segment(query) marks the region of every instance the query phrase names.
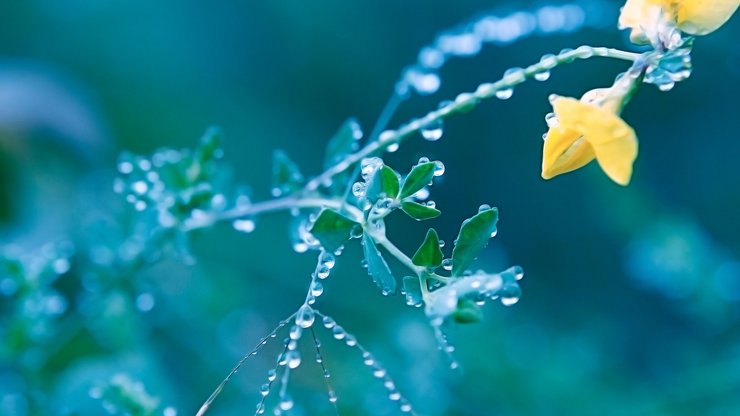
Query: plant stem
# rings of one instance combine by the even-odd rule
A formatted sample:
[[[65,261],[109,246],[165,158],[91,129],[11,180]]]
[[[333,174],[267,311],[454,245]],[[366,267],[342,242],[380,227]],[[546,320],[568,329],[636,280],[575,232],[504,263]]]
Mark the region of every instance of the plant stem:
[[[350,216],[357,222],[363,222],[363,214],[358,208],[343,203],[342,200],[316,197],[302,198],[295,195],[285,197],[271,200],[263,201],[233,208],[222,212],[213,218],[190,226],[186,227],[185,231],[191,231],[195,229],[206,227],[217,221],[226,221],[296,208],[330,208],[344,212]]]
[[[314,191],[331,178],[349,168],[364,158],[395,143],[399,143],[406,138],[437,121],[445,119],[456,113],[470,110],[476,106],[482,101],[495,96],[496,92],[510,89],[539,73],[550,70],[561,64],[570,63],[577,59],[588,59],[592,57],[602,57],[629,61],[633,62],[643,55],[616,49],[601,47],[587,47],[563,52],[553,57],[551,61],[543,60],[524,69],[519,73],[506,75],[497,82],[480,84],[475,92],[459,95],[455,101],[434,111],[430,112],[420,119],[407,123],[390,134],[384,135],[383,140],[372,141],[355,153],[325,171],[308,182],[301,193]]]
[[[412,262],[411,258],[404,253],[396,246],[392,243],[384,236],[377,236],[370,233],[370,235],[376,243],[384,248],[394,257],[405,266],[414,272],[417,276],[421,275],[424,270],[424,268],[416,265]]]

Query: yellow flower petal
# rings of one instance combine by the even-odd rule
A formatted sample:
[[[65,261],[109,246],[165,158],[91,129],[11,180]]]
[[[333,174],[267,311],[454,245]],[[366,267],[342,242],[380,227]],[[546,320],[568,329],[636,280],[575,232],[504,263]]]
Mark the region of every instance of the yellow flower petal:
[[[603,170],[612,180],[621,185],[627,185],[631,177],[633,163],[637,156],[637,140],[634,130],[612,111],[594,104],[582,102],[573,98],[559,97],[553,101],[553,107],[560,125],[549,130],[543,150],[543,178],[548,179],[554,176],[574,170],[585,165],[595,157]]]
[[[740,0],[674,0],[672,4],[676,14],[678,27],[683,31],[689,34],[696,35],[705,35],[716,30],[726,22],[733,15],[740,5]]]
[[[548,132],[545,141],[543,151],[543,159],[541,176],[545,179],[550,179],[558,175],[572,171],[584,166],[593,160],[595,156],[592,146],[585,140],[582,134],[577,131],[558,127],[552,127]]]
[[[619,28],[631,28],[630,39],[634,42],[640,44],[649,43],[647,31],[658,30],[660,20],[673,23],[679,30],[692,35],[706,35],[716,30],[729,20],[736,11],[740,5],[740,0],[627,0],[621,11],[619,18]],[[656,8],[662,9],[656,14]]]
[[[655,4],[650,0],[627,0],[621,10],[617,26],[621,29],[630,29],[630,39],[633,43],[640,44],[645,44],[650,43],[645,32],[645,26],[648,21],[649,7]]]

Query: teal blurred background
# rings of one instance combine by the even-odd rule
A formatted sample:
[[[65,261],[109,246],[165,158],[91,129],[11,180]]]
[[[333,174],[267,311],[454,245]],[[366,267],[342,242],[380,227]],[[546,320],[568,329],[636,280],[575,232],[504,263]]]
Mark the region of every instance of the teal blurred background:
[[[355,116],[369,133],[401,72],[439,32],[494,9],[504,16],[519,9],[530,10],[546,3],[485,1],[270,2],[130,1],[120,4],[93,1],[11,0],[0,3],[0,240],[4,256],[36,259],[51,251],[67,251],[72,264],[55,263],[54,302],[45,302],[48,322],[22,314],[9,286],[0,289],[0,415],[105,414],[104,400],[95,399],[112,379],[135,390],[137,380],[155,400],[156,415],[193,414],[241,356],[303,301],[315,258],[292,251],[285,213],[259,219],[255,232],[245,236],[225,224],[192,234],[193,265],[173,255],[144,270],[108,269],[111,285],[90,288],[90,272],[77,257],[95,242],[117,244],[136,227],[137,215],[111,191],[119,152],[148,154],[161,147],[192,148],[209,125],[222,127],[225,158],[232,182],[251,186],[256,200],[269,198],[272,151],[284,148],[308,175],[320,173],[325,143],[345,119]],[[422,310],[405,307],[402,297],[382,297],[360,264],[361,250],[353,243],[340,258],[317,306],[355,334],[383,362],[421,415],[449,415],[736,414],[740,412],[740,189],[737,166],[740,155],[740,20],[737,16],[723,28],[695,43],[693,76],[666,94],[646,84],[622,115],[637,130],[641,146],[631,186],[617,187],[595,165],[546,182],[539,178],[542,138],[550,93],[578,96],[590,88],[609,86],[625,63],[595,59],[557,68],[547,82],[525,82],[507,102],[493,100],[447,122],[443,139],[434,143],[413,139],[385,161],[404,172],[422,156],[443,160],[448,171],[431,193],[444,215],[426,225],[392,217],[388,236],[412,253],[431,224],[447,242],[455,238],[460,223],[485,202],[500,208],[499,233],[478,263],[491,271],[518,264],[525,268],[522,300],[512,308],[489,304],[484,323],[456,328],[452,335],[463,371],[449,371]],[[434,96],[413,97],[402,105],[390,126],[427,113],[441,101],[500,77],[507,68],[534,63],[544,54],[583,44],[629,48],[625,33],[616,30],[617,3],[583,3],[598,23],[571,34],[535,35],[510,45],[487,45],[475,59],[454,59],[440,71],[443,86]],[[347,349],[319,330],[343,415],[399,414],[354,349]],[[275,342],[240,371],[213,407],[213,414],[250,414],[280,347]],[[290,384],[298,415],[332,414],[319,370],[310,361],[299,369]],[[30,341],[18,335],[32,327]]]

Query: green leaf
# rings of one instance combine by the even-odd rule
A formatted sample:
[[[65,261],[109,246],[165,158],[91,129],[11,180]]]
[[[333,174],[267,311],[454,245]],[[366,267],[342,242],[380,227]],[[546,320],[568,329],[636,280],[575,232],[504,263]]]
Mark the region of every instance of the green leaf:
[[[436,165],[434,162],[426,162],[415,165],[405,179],[400,194],[400,198],[405,198],[411,196],[429,183],[433,178]]]
[[[399,191],[400,183],[399,175],[391,168],[385,165],[376,170],[369,183],[366,192],[366,196],[370,201],[375,202],[383,195],[389,198],[395,199],[398,195]]]
[[[220,128],[215,126],[210,127],[204,134],[199,145],[196,150],[196,156],[199,162],[204,163],[219,158],[221,153],[222,135]]]
[[[472,300],[466,299],[458,299],[457,309],[453,312],[452,317],[454,321],[461,324],[476,323],[481,321],[483,317],[482,311],[480,309]]]
[[[373,239],[364,233],[363,238],[364,254],[368,269],[368,273],[372,276],[373,280],[384,293],[395,294],[397,284],[395,278],[392,274],[390,269],[374,242]]]
[[[421,306],[423,302],[423,297],[421,287],[419,282],[419,278],[415,276],[405,276],[403,279],[403,285],[402,290],[406,297],[406,303],[410,306]]]
[[[452,276],[459,276],[468,268],[479,254],[487,245],[488,241],[496,230],[496,224],[498,220],[498,209],[489,207],[481,210],[474,216],[464,221],[462,225],[453,250],[452,261],[453,266],[452,271]]]
[[[412,258],[413,263],[418,266],[431,268],[432,267],[438,267],[442,262],[444,256],[440,247],[438,235],[434,229],[430,228],[427,233],[425,239]]]
[[[346,120],[332,138],[327,145],[324,166],[325,170],[331,167],[343,160],[348,155],[356,151],[358,146],[357,142],[363,135],[362,131],[356,119],[352,118]]]
[[[321,212],[309,231],[316,238],[317,238],[325,250],[331,252],[335,251],[351,238],[351,232],[353,228],[359,224],[333,210],[324,208]]]
[[[298,167],[288,156],[284,151],[280,150],[273,151],[272,192],[275,197],[292,192],[300,188],[304,181],[304,177],[300,172]]]
[[[401,207],[401,209],[410,217],[420,221],[423,220],[434,218],[440,215],[441,211],[436,209],[416,202],[410,201],[403,201]]]

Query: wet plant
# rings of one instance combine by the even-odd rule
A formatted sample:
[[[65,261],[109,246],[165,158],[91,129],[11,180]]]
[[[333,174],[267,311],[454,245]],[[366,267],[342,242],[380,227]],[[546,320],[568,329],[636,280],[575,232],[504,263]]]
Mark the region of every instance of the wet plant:
[[[291,374],[307,361],[301,352],[300,343],[312,347],[326,385],[326,399],[336,414],[341,414],[332,373],[322,354],[322,338],[330,338],[357,352],[358,362],[372,374],[401,413],[416,414],[413,403],[406,399],[387,369],[339,319],[325,314],[317,306],[346,245],[361,244],[364,259],[361,266],[382,295],[402,294],[406,304],[422,310],[451,369],[459,367],[447,332],[451,326],[479,322],[488,301],[514,306],[521,296],[522,267],[514,265],[505,270],[481,270],[475,262],[498,231],[499,210],[485,201],[469,210],[469,217],[462,222],[457,235],[441,236],[430,226],[414,252],[404,252],[387,236],[386,218],[404,215],[408,221],[426,221],[441,216],[448,202],[430,200],[437,178],[447,174],[443,161],[423,157],[404,166],[389,166],[382,156],[417,138],[433,143],[444,138],[444,120],[468,113],[485,100],[510,98],[518,85],[529,80],[546,81],[559,66],[597,58],[625,61],[626,67],[610,87],[590,90],[581,99],[550,95],[553,112],[544,116],[549,130],[544,136],[542,174],[545,180],[577,169],[595,160],[612,181],[628,186],[638,151],[637,134],[619,115],[630,100],[646,83],[666,92],[691,74],[691,52],[695,36],[708,34],[730,18],[738,3],[725,2],[711,13],[689,1],[668,3],[655,0],[629,0],[619,19],[620,27],[632,30],[631,39],[644,47],[639,53],[601,46],[582,46],[547,55],[527,66],[508,69],[499,80],[481,83],[475,90],[460,94],[418,118],[390,130],[387,125],[399,106],[416,95],[433,95],[441,85],[439,70],[450,58],[476,56],[485,43],[506,44],[534,33],[571,32],[591,23],[580,5],[548,6],[504,16],[486,15],[446,32],[422,49],[416,63],[404,69],[375,125],[367,132],[352,118],[343,123],[325,147],[323,171],[309,175],[283,150],[274,151],[270,200],[254,201],[248,188],[232,184],[224,165],[220,130],[210,128],[194,150],[162,149],[149,156],[122,154],[113,190],[129,203],[137,218],[128,237],[109,246],[98,244],[84,254],[70,242],[51,246],[38,256],[5,254],[1,263],[0,293],[4,296],[2,329],[6,332],[18,331],[2,353],[20,363],[30,380],[37,365],[28,351],[54,337],[53,325],[70,320],[69,304],[102,312],[116,296],[132,296],[137,310],[148,311],[155,300],[150,292],[129,288],[126,279],[171,253],[187,264],[194,260],[187,245],[190,233],[228,221],[237,232],[248,234],[257,228],[262,215],[283,211],[290,217],[289,235],[294,251],[316,256],[315,268],[305,271],[307,287],[304,301],[248,352],[205,401],[196,414],[203,415],[216,406],[217,397],[242,366],[270,342],[283,346],[260,388],[255,413],[291,414],[296,405],[290,393]],[[90,392],[113,414],[175,414],[148,395],[136,381],[117,375],[107,385]],[[103,297],[69,300],[60,295],[55,285],[73,266],[89,270],[82,284],[93,288]],[[388,263],[403,267],[404,275],[395,275]],[[32,320],[34,325],[21,325],[21,320]]]

